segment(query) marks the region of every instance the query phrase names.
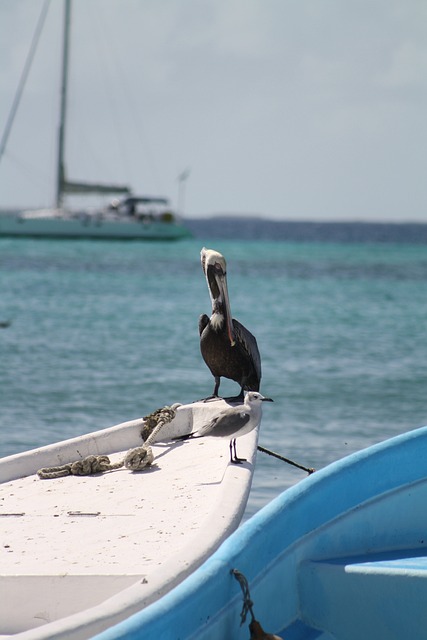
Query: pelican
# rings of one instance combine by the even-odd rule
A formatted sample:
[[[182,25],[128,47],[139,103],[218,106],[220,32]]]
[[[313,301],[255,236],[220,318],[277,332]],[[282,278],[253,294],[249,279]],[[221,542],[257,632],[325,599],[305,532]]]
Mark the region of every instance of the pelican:
[[[184,440],[206,436],[211,436],[225,438],[231,438],[229,446],[230,452],[230,462],[236,464],[243,462],[246,459],[237,457],[236,446],[236,438],[244,435],[250,432],[260,424],[262,413],[262,402],[266,401],[273,402],[271,398],[265,397],[260,393],[252,391],[248,391],[245,396],[244,403],[236,406],[230,406],[223,410],[208,423],[196,431],[173,439],[178,440]]]
[[[241,388],[240,394],[235,398],[242,400],[246,390],[259,391],[261,376],[261,361],[256,339],[243,325],[231,316],[226,275],[226,262],[224,256],[215,250],[203,248],[201,252],[201,265],[206,278],[212,304],[212,314],[210,318],[205,314],[201,315],[199,319],[200,348],[203,359],[214,377],[215,384],[213,393],[211,397],[218,397],[220,378],[225,377],[233,380],[239,384]]]

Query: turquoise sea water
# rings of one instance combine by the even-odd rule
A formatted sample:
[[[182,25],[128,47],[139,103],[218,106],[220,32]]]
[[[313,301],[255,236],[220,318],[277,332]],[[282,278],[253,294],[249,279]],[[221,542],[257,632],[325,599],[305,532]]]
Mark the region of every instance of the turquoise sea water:
[[[199,353],[198,314],[210,311],[210,299],[198,257],[203,245],[220,250],[227,258],[229,290],[233,314],[256,335],[262,357],[263,375],[261,390],[276,401],[265,406],[260,438],[262,445],[309,466],[319,468],[354,451],[394,435],[427,424],[427,248],[425,244],[357,243],[214,240],[202,237],[175,243],[139,243],[0,239],[0,321],[11,320],[9,328],[0,329],[0,455],[6,455],[136,418],[172,402],[189,402],[212,393],[213,380]],[[305,477],[305,473],[259,453],[247,515],[251,515],[285,488]],[[222,381],[221,392],[230,396],[238,390],[234,383]]]

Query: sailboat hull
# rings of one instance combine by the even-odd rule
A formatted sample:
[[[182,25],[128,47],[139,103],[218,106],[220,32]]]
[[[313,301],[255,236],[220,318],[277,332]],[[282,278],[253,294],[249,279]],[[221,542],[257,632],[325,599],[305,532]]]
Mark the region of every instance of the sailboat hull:
[[[190,232],[178,221],[166,221],[158,220],[146,221],[104,217],[103,215],[82,213],[65,215],[61,212],[56,215],[37,214],[35,211],[32,215],[18,214],[0,214],[0,236],[21,237],[57,238],[120,239],[151,240],[172,240],[190,237]]]

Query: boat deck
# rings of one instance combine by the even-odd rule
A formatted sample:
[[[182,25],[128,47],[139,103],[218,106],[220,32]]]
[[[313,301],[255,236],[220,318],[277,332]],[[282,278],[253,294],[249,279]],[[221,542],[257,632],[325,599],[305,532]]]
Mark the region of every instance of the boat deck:
[[[153,449],[157,463],[146,471],[132,473],[124,468],[93,476],[70,476],[42,481],[35,475],[0,485],[0,518],[2,522],[2,575],[91,575],[144,575],[182,548],[183,539],[188,542],[197,534],[201,520],[209,516],[216,493],[216,485],[221,483],[228,461],[228,447],[225,441],[211,439],[208,448],[202,440],[162,446],[156,444]],[[109,456],[112,462],[116,462],[125,456],[126,451]],[[76,544],[76,539],[83,535],[85,544]],[[203,476],[203,481],[194,485],[194,478]],[[168,480],[166,484],[160,476],[166,473]],[[210,459],[207,465],[206,454]]]
[[[209,437],[171,443],[170,438],[191,431],[191,425],[222,409],[223,403],[211,403],[180,406],[174,421],[164,427],[160,436],[166,441],[151,444],[155,459],[152,466],[138,473],[122,468],[95,475],[40,479],[35,472],[42,467],[54,466],[80,459],[90,454],[108,455],[112,463],[121,461],[130,448],[142,445],[140,420],[6,459],[0,464],[1,589],[0,610],[0,635],[17,634],[16,638],[87,638],[154,601],[176,585],[203,562],[240,523],[250,488],[257,441],[257,430],[239,439],[239,453],[250,461],[240,465],[229,464],[228,440]]]

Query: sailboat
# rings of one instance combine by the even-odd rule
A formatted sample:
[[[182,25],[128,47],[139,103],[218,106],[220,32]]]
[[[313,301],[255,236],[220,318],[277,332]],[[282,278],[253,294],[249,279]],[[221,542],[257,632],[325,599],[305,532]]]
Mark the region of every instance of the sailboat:
[[[17,236],[63,238],[139,239],[154,240],[172,240],[192,236],[189,231],[173,211],[167,198],[147,196],[134,196],[129,186],[110,184],[91,184],[69,180],[65,168],[65,152],[68,78],[71,14],[71,0],[65,0],[61,71],[62,75],[61,80],[60,121],[58,143],[55,207],[50,209],[26,210],[0,214],[0,236]],[[64,207],[64,201],[67,194],[113,194],[117,197],[106,207],[99,209],[70,210]]]

